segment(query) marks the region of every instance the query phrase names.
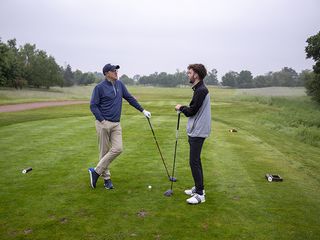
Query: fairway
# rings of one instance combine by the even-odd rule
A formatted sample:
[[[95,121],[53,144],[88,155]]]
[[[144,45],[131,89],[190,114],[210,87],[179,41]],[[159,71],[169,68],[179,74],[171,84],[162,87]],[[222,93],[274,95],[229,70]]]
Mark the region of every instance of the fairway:
[[[185,203],[187,196],[182,192],[193,185],[188,159],[189,148],[185,129],[187,118],[181,115],[181,122],[176,165],[176,176],[178,180],[173,186],[173,196],[168,198],[162,195],[170,186],[147,121],[144,116],[124,101],[121,122],[123,133],[124,152],[112,163],[111,169],[115,190],[104,190],[102,179],[98,181],[96,190],[90,189],[87,168],[95,166],[98,160],[98,149],[93,117],[87,104],[54,107],[10,113],[0,113],[0,160],[1,164],[0,199],[0,239],[162,239],[318,239],[320,235],[320,175],[320,144],[320,109],[305,96],[287,95],[283,97],[269,97],[265,94],[256,96],[250,91],[250,96],[230,89],[209,88],[212,104],[212,135],[205,141],[202,156],[206,196],[206,202],[195,207]],[[130,91],[146,109],[152,113],[151,121],[165,159],[171,170],[173,157],[177,116],[174,110],[175,103],[188,104],[192,95],[192,88],[166,88],[132,87]],[[284,182],[268,182],[265,178],[266,173],[279,174],[284,178]],[[82,88],[84,100],[88,100],[92,87]],[[26,167],[33,167],[32,171],[26,174],[20,173]],[[55,93],[53,99],[59,99],[59,94]],[[2,103],[13,103],[6,98]],[[62,99],[68,99],[66,94],[62,93]],[[234,127],[238,132],[229,132]],[[35,101],[46,97],[41,95]],[[22,98],[16,102],[23,102]]]

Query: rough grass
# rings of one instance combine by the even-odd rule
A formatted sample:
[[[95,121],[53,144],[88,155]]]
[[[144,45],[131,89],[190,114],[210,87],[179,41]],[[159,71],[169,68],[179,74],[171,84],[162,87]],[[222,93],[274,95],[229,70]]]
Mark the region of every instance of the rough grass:
[[[241,89],[237,89],[236,92],[237,95],[248,96],[297,96],[306,96],[306,89],[303,87],[267,87],[265,88],[261,88]]]
[[[265,114],[259,118],[255,119],[257,123],[267,126],[270,130],[279,132],[288,136],[295,138],[300,141],[315,146],[320,147],[320,106],[314,102],[313,102],[307,97],[259,97],[255,96],[250,98],[239,98],[238,100],[249,102],[253,104],[259,103],[260,104],[270,106],[270,108],[275,110],[267,114]]]
[[[47,108],[14,113],[0,113],[1,188],[0,197],[0,239],[192,239],[196,238],[205,239],[317,239],[320,234],[319,226],[320,198],[319,188],[320,180],[319,147],[314,141],[308,142],[314,137],[311,132],[318,132],[319,108],[306,99],[296,98],[272,98],[270,103],[234,96],[235,90],[210,88],[212,96],[212,136],[206,140],[202,154],[207,202],[198,206],[190,206],[185,203],[184,189],[193,185],[188,162],[188,150],[187,137],[183,127],[186,123],[186,118],[182,118],[181,128],[178,146],[177,171],[178,182],[174,185],[174,194],[170,199],[162,195],[170,187],[147,122],[142,115],[125,102],[122,119],[124,151],[112,164],[112,176],[116,189],[112,191],[104,190],[101,179],[96,190],[90,189],[87,168],[96,164],[98,155],[94,121],[87,105],[79,105]],[[192,89],[130,88],[132,92],[153,116],[151,120],[164,155],[171,169],[175,136],[176,115],[173,108],[176,103],[189,103]],[[265,173],[278,173],[285,179],[283,183],[268,183],[264,177]],[[20,170],[31,165],[35,169],[24,176]],[[228,132],[232,128],[237,128],[237,133]],[[299,139],[299,131],[305,131]]]

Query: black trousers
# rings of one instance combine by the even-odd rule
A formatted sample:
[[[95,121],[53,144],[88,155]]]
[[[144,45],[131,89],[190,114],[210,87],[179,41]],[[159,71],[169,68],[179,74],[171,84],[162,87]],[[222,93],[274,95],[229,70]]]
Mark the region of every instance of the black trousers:
[[[201,195],[203,194],[204,185],[203,184],[203,171],[201,161],[201,156],[200,158],[202,148],[205,138],[197,137],[190,137],[189,135],[188,140],[190,147],[189,162],[197,193]]]

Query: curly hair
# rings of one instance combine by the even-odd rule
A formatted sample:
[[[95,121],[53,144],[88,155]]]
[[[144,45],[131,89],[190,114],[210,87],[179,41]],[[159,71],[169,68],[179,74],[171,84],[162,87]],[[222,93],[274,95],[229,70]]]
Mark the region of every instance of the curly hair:
[[[207,73],[207,71],[204,65],[202,64],[190,64],[187,69],[189,70],[191,69],[196,73],[197,73],[200,79],[201,80],[202,80],[206,77]]]

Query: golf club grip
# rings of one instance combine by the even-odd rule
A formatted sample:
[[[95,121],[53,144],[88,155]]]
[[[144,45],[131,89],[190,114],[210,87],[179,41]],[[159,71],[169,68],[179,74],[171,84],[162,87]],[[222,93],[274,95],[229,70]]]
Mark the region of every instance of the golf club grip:
[[[177,126],[177,130],[179,130],[180,120],[180,116],[181,112],[178,112],[178,117]]]

